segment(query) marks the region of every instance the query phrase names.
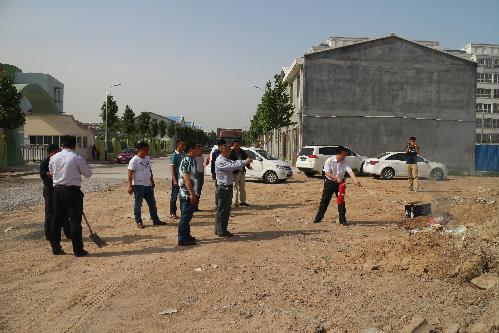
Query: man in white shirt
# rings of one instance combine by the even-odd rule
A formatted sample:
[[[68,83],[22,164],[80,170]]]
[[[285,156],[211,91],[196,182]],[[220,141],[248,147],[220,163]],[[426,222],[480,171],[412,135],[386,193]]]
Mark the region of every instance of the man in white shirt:
[[[81,175],[87,178],[91,177],[92,173],[84,158],[74,152],[76,145],[76,138],[73,136],[62,136],[62,142],[63,150],[50,158],[49,165],[49,172],[51,173],[54,187],[54,213],[53,222],[50,227],[50,239],[53,255],[60,255],[64,253],[60,244],[61,236],[60,230],[63,223],[69,217],[73,250],[74,255],[77,257],[88,255],[88,252],[84,250],[82,239],[82,229],[81,225],[83,210],[83,194],[80,188],[81,184]]]
[[[314,220],[314,223],[318,223],[322,221],[332,197],[333,193],[338,196],[339,187],[341,183],[345,181],[345,172],[348,172],[354,183],[356,185],[360,187],[361,185],[345,158],[348,154],[348,151],[345,147],[339,146],[337,150],[337,154],[329,158],[325,161],[323,169],[324,173],[324,186],[321,200],[318,212]],[[345,203],[338,205],[339,223],[345,226],[349,225],[346,220],[346,208]]]
[[[151,162],[148,155],[149,147],[146,142],[140,142],[137,146],[137,153],[130,161],[128,167],[128,192],[131,196],[132,192],[135,198],[134,209],[134,217],[138,228],[143,229],[144,227],[141,215],[141,211],[143,200],[145,199],[148,205],[153,225],[166,225],[166,222],[160,221],[157,212],[157,208],[154,193],[154,189],[155,185],[151,167]]]

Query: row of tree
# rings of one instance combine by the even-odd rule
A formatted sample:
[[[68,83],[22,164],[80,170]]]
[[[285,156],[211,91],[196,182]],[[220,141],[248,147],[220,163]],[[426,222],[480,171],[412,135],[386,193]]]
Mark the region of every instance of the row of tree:
[[[22,93],[18,91],[14,85],[14,80],[12,75],[5,70],[0,73],[0,128],[11,129],[15,129],[25,124],[25,116],[21,109],[20,104],[22,97]]]
[[[118,115],[118,106],[112,95],[107,95],[107,123],[106,120],[106,104],[104,102],[101,108],[101,118],[105,128],[106,122],[109,133],[121,140],[126,139],[133,142],[139,139],[149,139],[162,138],[166,136],[180,138],[190,142],[205,144],[210,143],[216,139],[216,134],[214,140],[212,134],[206,134],[203,130],[179,125],[163,120],[158,120],[151,117],[150,113],[142,111],[137,117],[131,106],[127,105],[126,106],[121,119]]]
[[[287,92],[287,83],[283,81],[280,75],[276,74],[274,77],[274,81],[273,85],[269,80],[265,86],[265,90],[260,103],[258,104],[256,112],[251,121],[249,130],[243,133],[243,141],[250,143],[255,142],[260,138],[265,137],[265,135],[276,129],[294,125],[292,118],[294,107],[291,102],[290,97]]]

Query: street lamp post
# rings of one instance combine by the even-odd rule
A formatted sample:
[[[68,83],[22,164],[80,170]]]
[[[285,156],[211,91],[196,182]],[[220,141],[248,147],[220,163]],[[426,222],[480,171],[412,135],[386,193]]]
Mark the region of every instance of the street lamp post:
[[[108,104],[107,99],[108,101],[109,90],[114,87],[120,86],[123,84],[121,83],[117,83],[109,86],[106,86],[105,91],[105,140],[104,138],[105,144],[105,159],[107,162],[108,158]]]

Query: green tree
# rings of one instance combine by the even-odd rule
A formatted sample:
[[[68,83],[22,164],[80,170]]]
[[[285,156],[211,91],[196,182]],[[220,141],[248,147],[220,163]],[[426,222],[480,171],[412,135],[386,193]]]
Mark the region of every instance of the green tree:
[[[169,123],[167,129],[167,133],[168,137],[173,138],[173,137],[176,133],[176,125],[173,123]]]
[[[120,120],[118,116],[118,106],[112,95],[108,94],[107,97],[107,124],[108,130],[112,132],[115,131],[118,125]],[[101,112],[100,116],[105,128],[106,120],[106,103],[104,102],[101,108]]]
[[[148,133],[151,139],[156,139],[159,133],[159,127],[157,119],[151,119],[149,125],[149,129]]]
[[[167,129],[168,125],[167,124],[164,120],[160,120],[158,124],[158,132],[160,137],[163,138],[167,133]]]
[[[142,111],[139,115],[136,120],[137,128],[142,138],[146,138],[147,136],[150,123],[151,119],[150,114],[147,112]]]
[[[213,131],[212,131],[207,134],[207,143],[215,145],[217,141],[217,134]]]
[[[15,129],[25,124],[25,116],[20,107],[20,103],[22,98],[22,93],[18,92],[14,85],[14,81],[12,75],[11,75],[5,71],[0,74],[0,128]]]
[[[129,105],[126,105],[125,110],[121,119],[122,129],[123,131],[129,139],[133,139],[133,136],[136,130],[135,118],[135,114],[134,112]]]

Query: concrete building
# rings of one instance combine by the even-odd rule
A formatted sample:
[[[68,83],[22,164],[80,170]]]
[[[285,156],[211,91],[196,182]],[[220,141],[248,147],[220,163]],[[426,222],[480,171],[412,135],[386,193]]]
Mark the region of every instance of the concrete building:
[[[499,44],[489,44],[469,43],[459,50],[470,57],[470,59],[477,63],[477,82],[476,105],[476,144],[499,144]]]
[[[447,53],[440,49],[438,42],[426,41],[410,41],[394,35],[385,37],[376,39],[333,37],[315,49],[311,49],[301,58],[296,59],[290,66],[282,69],[281,74],[289,86],[289,93],[294,106],[296,126],[275,131],[266,146],[274,155],[294,162],[300,148],[307,145],[324,145],[339,144],[348,145],[363,155],[372,156],[385,151],[398,151],[402,149],[410,136],[416,136],[426,158],[447,164],[451,170],[474,170],[476,63]]]

